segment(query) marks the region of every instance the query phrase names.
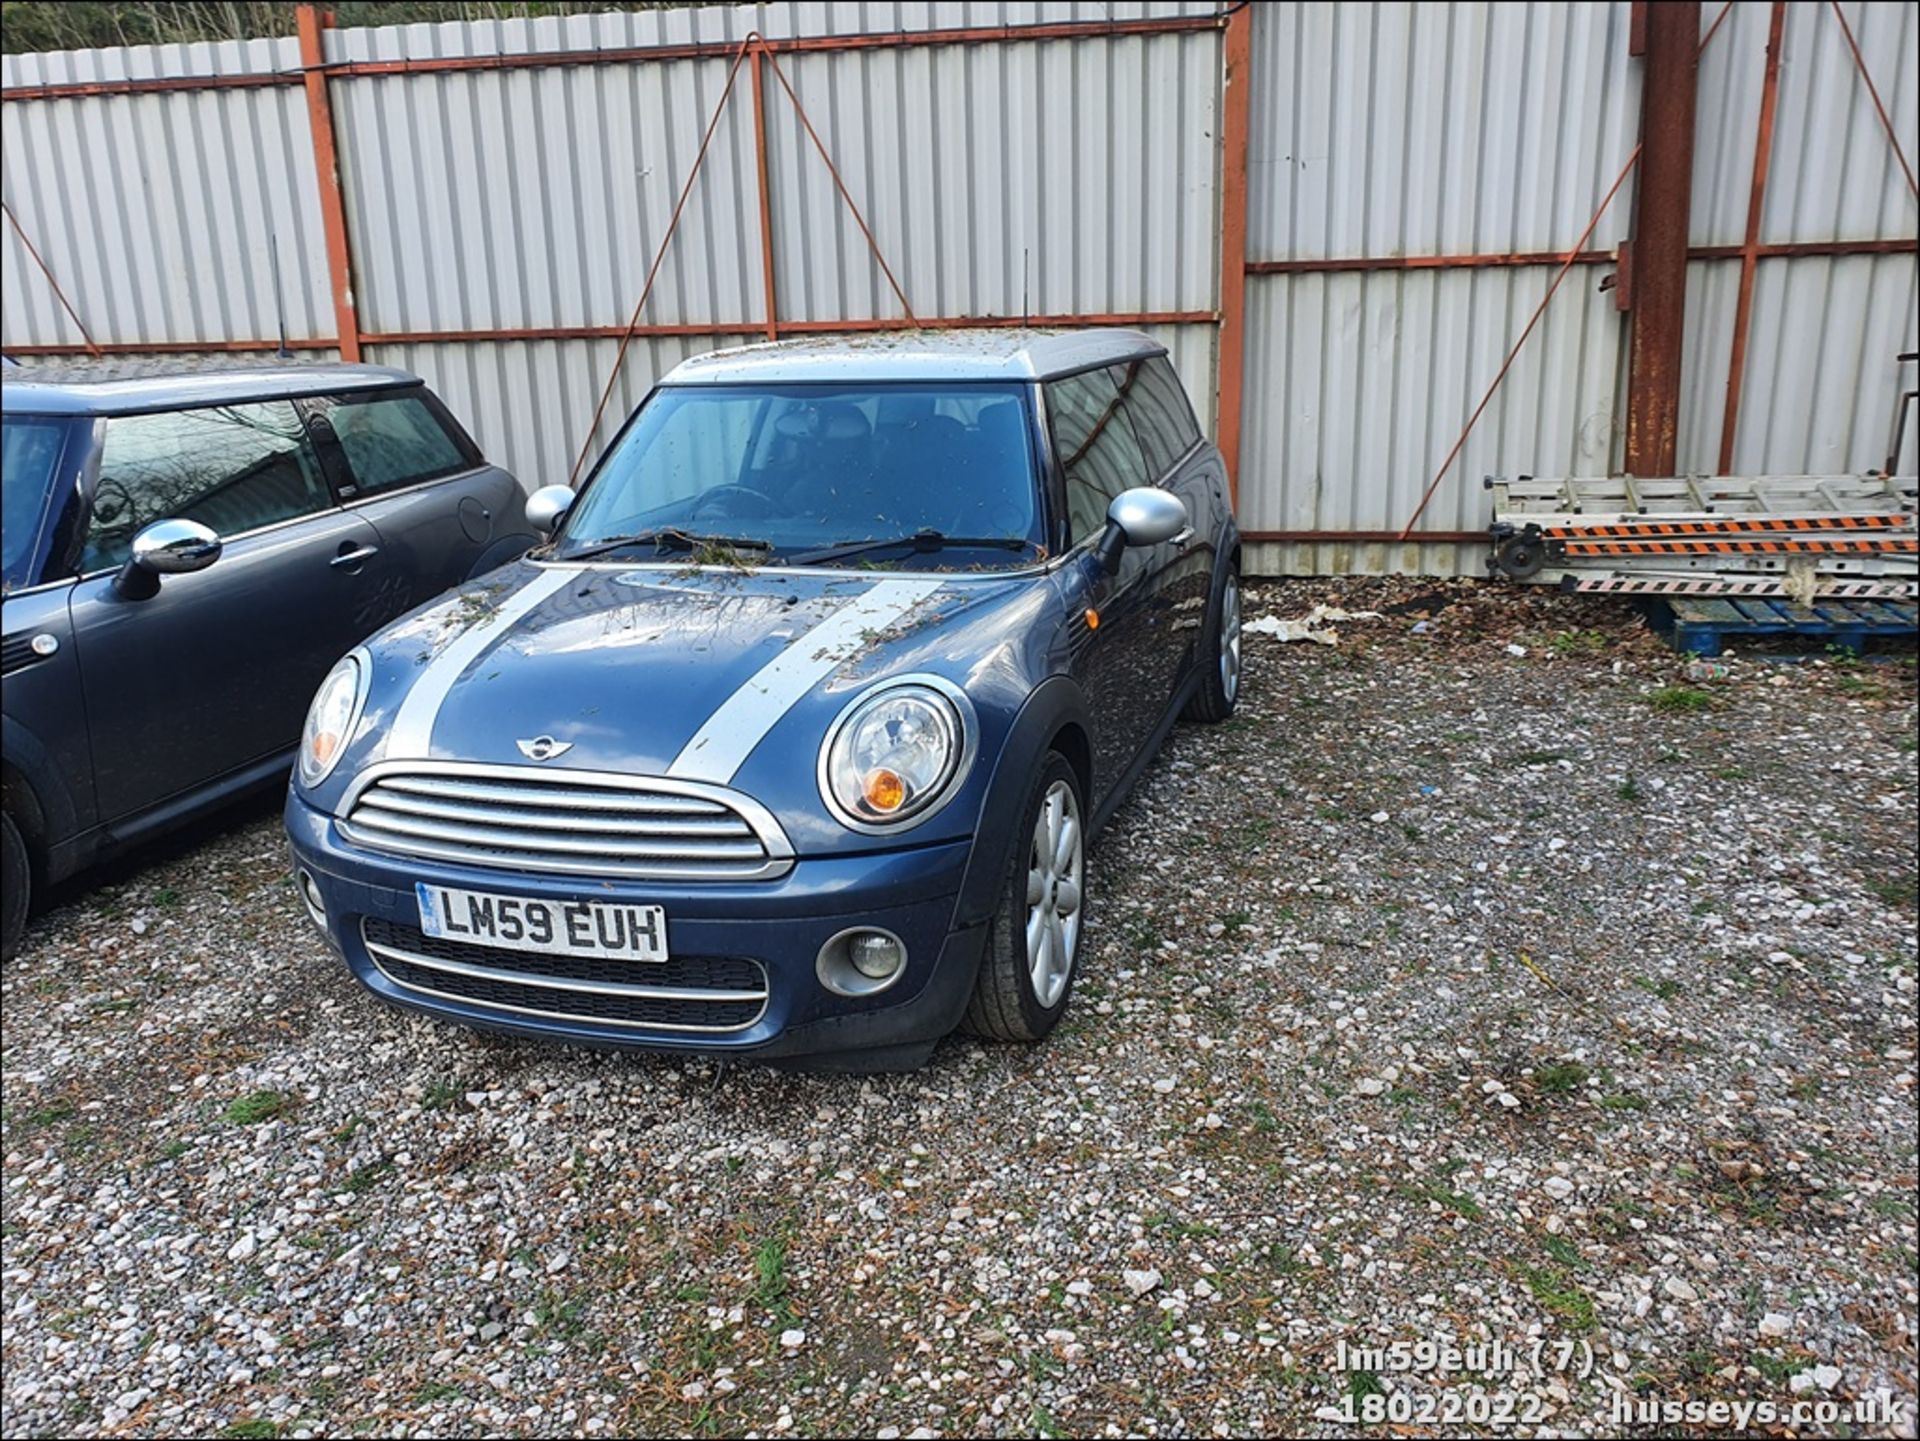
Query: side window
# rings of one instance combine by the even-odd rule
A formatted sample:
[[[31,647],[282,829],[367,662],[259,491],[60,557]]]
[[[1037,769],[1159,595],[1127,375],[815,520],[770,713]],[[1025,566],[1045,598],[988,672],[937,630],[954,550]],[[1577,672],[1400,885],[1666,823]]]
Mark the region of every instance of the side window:
[[[464,471],[481,463],[480,457],[458,432],[442,407],[422,390],[335,397],[326,412],[360,496],[372,494]]]
[[[1186,396],[1166,356],[1156,356],[1128,363],[1125,379],[1122,383],[1126,396],[1126,407],[1156,477],[1164,476],[1176,461],[1189,450],[1199,436]]]
[[[1062,378],[1046,385],[1047,407],[1056,456],[1064,479],[1070,545],[1079,543],[1105,528],[1108,504],[1124,490],[1150,481],[1148,466],[1110,369]]]
[[[113,418],[107,424],[82,568],[86,571],[118,566],[125,561],[134,534],[161,518],[191,518],[225,537],[325,509],[332,503],[301,419],[290,402],[274,401]]]

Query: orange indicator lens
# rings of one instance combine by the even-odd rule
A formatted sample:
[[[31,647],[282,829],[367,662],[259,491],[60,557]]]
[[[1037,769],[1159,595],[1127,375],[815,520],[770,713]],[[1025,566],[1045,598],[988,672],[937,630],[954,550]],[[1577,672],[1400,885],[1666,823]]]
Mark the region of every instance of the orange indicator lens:
[[[890,813],[896,810],[904,803],[907,793],[906,783],[898,773],[886,768],[876,768],[865,776],[863,787],[864,794],[868,804],[875,810],[882,813]]]

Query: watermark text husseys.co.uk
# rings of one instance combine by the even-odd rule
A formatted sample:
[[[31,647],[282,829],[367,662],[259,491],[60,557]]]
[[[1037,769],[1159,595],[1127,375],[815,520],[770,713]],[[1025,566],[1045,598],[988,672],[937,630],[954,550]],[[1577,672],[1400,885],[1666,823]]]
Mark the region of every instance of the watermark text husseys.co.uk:
[[[1759,1400],[1667,1400],[1616,1393],[1611,1401],[1611,1420],[1617,1425],[1702,1425],[1745,1432],[1756,1427],[1828,1427],[1840,1424],[1887,1426],[1901,1423],[1905,1409],[1901,1400],[1883,1391],[1850,1400],[1814,1399],[1785,1401]]]

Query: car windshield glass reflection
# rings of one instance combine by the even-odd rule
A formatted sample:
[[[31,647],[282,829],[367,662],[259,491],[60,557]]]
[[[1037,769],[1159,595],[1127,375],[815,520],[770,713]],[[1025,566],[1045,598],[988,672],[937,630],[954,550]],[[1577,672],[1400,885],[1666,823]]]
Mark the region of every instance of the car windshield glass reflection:
[[[756,561],[805,563],[858,543],[914,538],[896,549],[876,548],[859,563],[908,568],[992,569],[1030,563],[1039,549],[1040,527],[1024,388],[1014,383],[666,387],[654,395],[605,458],[566,520],[557,551],[561,558],[583,557],[589,552],[647,559],[666,550],[682,558],[689,546],[662,546],[661,535],[693,537],[696,559],[730,541]]]

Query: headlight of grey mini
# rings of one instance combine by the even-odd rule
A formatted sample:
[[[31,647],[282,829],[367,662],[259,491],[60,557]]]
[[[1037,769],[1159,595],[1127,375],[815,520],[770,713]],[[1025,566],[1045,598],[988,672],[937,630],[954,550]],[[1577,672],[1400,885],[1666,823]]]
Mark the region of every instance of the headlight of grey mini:
[[[977,721],[965,693],[943,677],[915,675],[886,682],[855,699],[830,726],[821,750],[818,769],[820,793],[829,810],[848,828],[871,834],[893,833],[929,818],[953,794],[971,766],[977,746]]]
[[[308,713],[299,744],[297,763],[299,780],[310,788],[324,780],[331,772],[350,741],[364,705],[371,668],[370,657],[358,649],[336,663],[319,688]]]

